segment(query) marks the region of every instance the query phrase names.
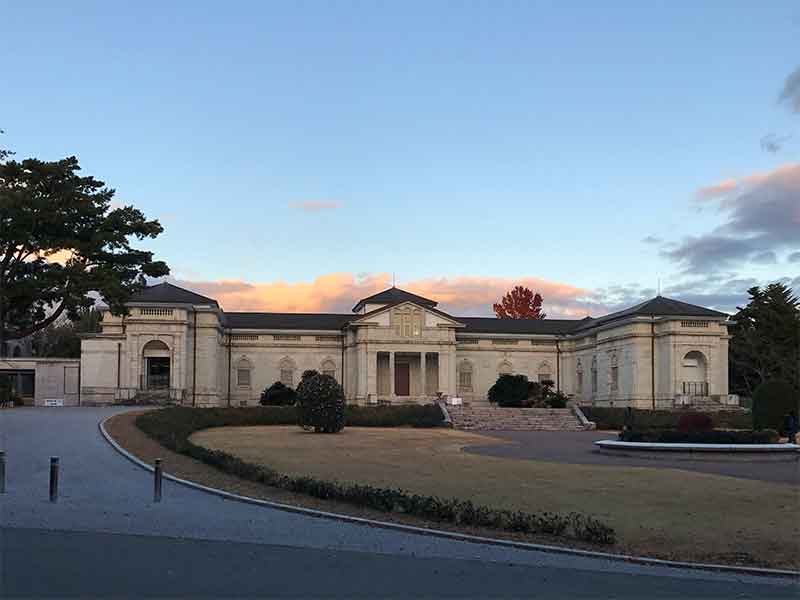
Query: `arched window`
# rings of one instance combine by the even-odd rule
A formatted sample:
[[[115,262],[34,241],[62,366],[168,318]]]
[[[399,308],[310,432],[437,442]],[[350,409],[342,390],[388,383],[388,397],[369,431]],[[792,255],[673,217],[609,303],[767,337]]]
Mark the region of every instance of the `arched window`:
[[[618,361],[616,353],[611,355],[610,362],[610,391],[612,394],[618,391],[619,384],[619,380]]]
[[[238,387],[250,388],[252,384],[252,365],[246,356],[242,356],[236,363],[236,378]]]
[[[294,383],[296,366],[293,360],[288,357],[284,357],[279,364],[280,381],[287,387],[294,387]]]
[[[471,362],[467,360],[463,360],[459,363],[458,370],[458,387],[459,393],[473,393],[473,367]]]
[[[513,374],[513,366],[510,361],[506,360],[502,361],[498,368],[498,375],[508,375]]]
[[[336,379],[336,365],[331,359],[327,359],[321,363],[321,373],[324,375],[328,375]]]
[[[15,346],[13,351],[12,353],[13,357],[17,358],[21,356],[21,348],[18,344],[17,346]]]
[[[705,396],[709,395],[707,377],[707,360],[701,351],[691,351],[685,354],[681,362],[682,384],[682,393],[693,396]]]
[[[552,369],[550,365],[547,361],[543,361],[540,365],[538,370],[537,377],[538,382],[541,383],[545,381],[553,381],[552,373]]]
[[[576,365],[576,394],[580,396],[583,392],[583,369],[582,364],[579,358]]]

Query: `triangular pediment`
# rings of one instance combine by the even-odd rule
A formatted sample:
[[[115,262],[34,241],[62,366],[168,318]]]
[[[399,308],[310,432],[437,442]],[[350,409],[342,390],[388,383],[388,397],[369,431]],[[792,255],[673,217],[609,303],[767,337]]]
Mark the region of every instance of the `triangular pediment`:
[[[390,325],[390,319],[393,311],[420,310],[425,316],[426,327],[436,326],[447,327],[464,327],[465,325],[452,316],[432,307],[423,305],[412,301],[403,301],[392,304],[388,304],[370,312],[359,316],[350,321],[350,325],[359,325],[374,324],[386,326]]]

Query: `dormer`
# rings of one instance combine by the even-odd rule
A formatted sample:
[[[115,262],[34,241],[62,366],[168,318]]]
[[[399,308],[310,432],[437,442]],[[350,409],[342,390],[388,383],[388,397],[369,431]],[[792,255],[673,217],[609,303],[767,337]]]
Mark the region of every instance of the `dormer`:
[[[400,289],[393,286],[393,287],[368,297],[362,299],[353,307],[352,312],[359,314],[365,314],[386,306],[408,301],[427,308],[435,308],[438,303],[434,301]]]

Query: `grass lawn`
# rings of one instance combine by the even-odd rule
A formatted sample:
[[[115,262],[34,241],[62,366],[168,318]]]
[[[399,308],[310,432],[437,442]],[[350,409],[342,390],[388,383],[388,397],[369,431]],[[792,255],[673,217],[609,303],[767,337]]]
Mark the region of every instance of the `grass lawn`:
[[[197,432],[191,438],[194,443],[234,454],[249,462],[261,464],[291,475],[309,475],[324,479],[365,483],[386,487],[399,487],[412,492],[471,500],[493,507],[534,511],[579,512],[591,514],[614,526],[619,537],[615,551],[683,560],[750,564],[797,568],[800,564],[800,500],[796,486],[660,468],[575,465],[482,456],[460,451],[464,445],[504,444],[503,440],[465,432],[441,429],[371,428],[348,428],[340,435],[309,434],[294,426],[212,428]]]

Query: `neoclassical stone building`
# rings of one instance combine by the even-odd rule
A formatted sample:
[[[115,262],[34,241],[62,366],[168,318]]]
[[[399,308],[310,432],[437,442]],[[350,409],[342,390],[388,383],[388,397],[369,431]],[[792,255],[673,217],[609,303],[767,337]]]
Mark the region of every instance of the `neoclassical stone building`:
[[[630,308],[598,318],[522,320],[454,316],[438,310],[436,302],[394,287],[359,301],[348,314],[245,313],[223,311],[216,301],[165,282],[145,289],[130,299],[130,314],[122,318],[104,313],[102,332],[82,339],[81,396],[83,403],[113,403],[140,395],[169,396],[174,400],[197,406],[256,405],[262,390],[278,380],[294,387],[306,368],[334,375],[342,384],[348,401],[361,404],[429,401],[439,395],[463,398],[465,402],[484,403],[488,390],[501,373],[522,373],[535,380],[549,380],[579,403],[604,406],[671,407],[694,397],[721,404],[728,403],[727,314],[659,296]]]

